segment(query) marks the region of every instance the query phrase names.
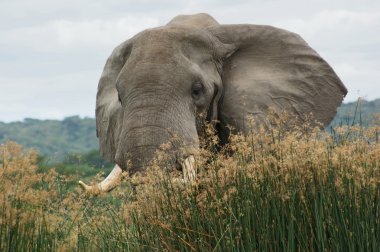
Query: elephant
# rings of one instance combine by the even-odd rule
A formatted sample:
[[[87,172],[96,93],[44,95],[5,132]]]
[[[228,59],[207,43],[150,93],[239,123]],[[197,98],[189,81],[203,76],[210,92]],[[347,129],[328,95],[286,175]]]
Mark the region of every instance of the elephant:
[[[103,182],[92,186],[79,182],[85,191],[99,190],[106,191],[113,189],[119,180],[123,171],[128,171],[129,175],[144,171],[153,159],[157,150],[161,145],[171,141],[170,160],[173,165],[183,169],[185,178],[192,181],[196,175],[194,160],[195,151],[199,149],[199,121],[213,122],[221,144],[227,143],[231,125],[238,132],[247,133],[247,116],[252,115],[264,120],[270,107],[279,112],[286,111],[298,117],[301,123],[310,112],[316,121],[326,125],[332,120],[338,107],[347,93],[347,89],[329,64],[298,35],[283,29],[265,25],[239,24],[226,25],[220,24],[208,14],[202,13],[191,15],[179,15],[163,26],[144,30],[115,48],[106,63],[98,85],[96,100],[96,130],[102,156],[116,166]]]

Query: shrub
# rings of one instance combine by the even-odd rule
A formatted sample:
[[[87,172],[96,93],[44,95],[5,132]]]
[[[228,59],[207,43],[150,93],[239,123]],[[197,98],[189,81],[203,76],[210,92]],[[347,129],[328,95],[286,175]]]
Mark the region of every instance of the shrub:
[[[206,129],[206,139],[197,158],[198,177],[194,183],[185,184],[180,181],[182,173],[166,167],[166,152],[159,153],[156,162],[143,174],[138,174],[107,195],[87,196],[76,190],[67,190],[76,177],[63,177],[52,170],[47,173],[39,173],[36,166],[36,153],[23,151],[21,146],[10,142],[0,147],[0,205],[2,210],[0,229],[0,250],[17,250],[140,251],[325,251],[377,251],[380,245],[380,157],[379,126],[364,128],[357,126],[336,128],[334,136],[320,129],[307,126],[298,127],[285,116],[277,118],[265,127],[254,126],[248,135],[231,135],[229,144],[220,148],[211,128]]]

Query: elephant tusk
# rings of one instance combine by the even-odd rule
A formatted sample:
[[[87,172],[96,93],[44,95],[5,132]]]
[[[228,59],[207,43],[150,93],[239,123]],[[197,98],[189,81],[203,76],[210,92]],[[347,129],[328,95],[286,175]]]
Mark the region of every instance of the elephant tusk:
[[[184,178],[184,182],[186,182],[186,183],[195,181],[197,175],[197,171],[195,161],[195,159],[193,155],[190,155],[181,163],[183,171]]]
[[[101,182],[96,185],[92,186],[86,184],[82,181],[78,182],[81,187],[84,191],[88,193],[97,194],[101,192],[108,192],[115,188],[117,186],[118,186],[122,178],[122,169],[117,165],[115,165],[115,166],[109,175]]]

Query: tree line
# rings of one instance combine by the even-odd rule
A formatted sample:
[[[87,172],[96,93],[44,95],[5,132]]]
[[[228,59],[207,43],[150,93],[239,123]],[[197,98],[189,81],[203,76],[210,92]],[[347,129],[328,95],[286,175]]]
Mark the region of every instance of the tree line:
[[[66,163],[79,162],[80,158],[87,155],[89,160],[85,162],[97,162],[97,165],[105,165],[98,153],[98,141],[96,135],[96,124],[94,118],[81,118],[78,116],[67,117],[62,120],[42,120],[27,118],[22,121],[6,123],[0,122],[0,143],[4,143],[8,140],[14,141],[28,148],[35,148],[44,158],[44,162],[53,164],[65,162]],[[363,126],[368,126],[372,124],[374,119],[374,115],[380,114],[380,98],[372,101],[358,100],[360,101],[343,104],[338,110],[337,114],[330,126],[359,124]]]

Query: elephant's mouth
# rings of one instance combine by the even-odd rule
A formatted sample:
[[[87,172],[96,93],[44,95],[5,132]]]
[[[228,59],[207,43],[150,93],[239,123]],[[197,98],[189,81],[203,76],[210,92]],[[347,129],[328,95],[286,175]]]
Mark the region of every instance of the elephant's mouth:
[[[83,190],[89,193],[96,194],[103,192],[108,192],[110,191],[119,185],[123,177],[123,171],[119,165],[115,165],[115,166],[108,176],[104,180],[99,183],[95,185],[86,185],[83,181],[79,181],[79,185],[81,186]],[[193,182],[196,178],[197,173],[196,162],[194,155],[190,155],[178,164],[182,165],[181,166],[183,171],[183,182],[188,183]]]

